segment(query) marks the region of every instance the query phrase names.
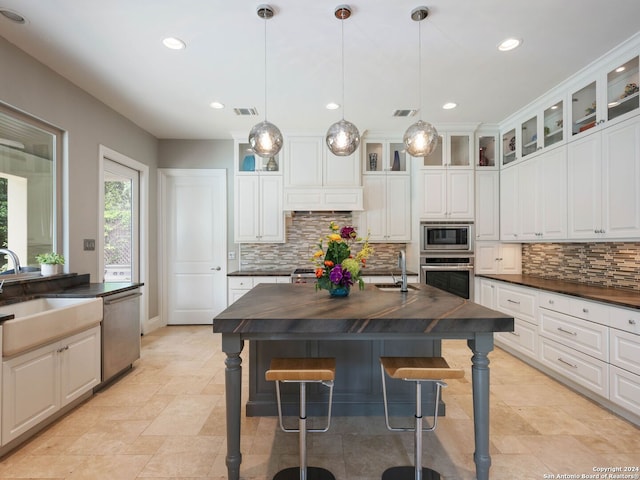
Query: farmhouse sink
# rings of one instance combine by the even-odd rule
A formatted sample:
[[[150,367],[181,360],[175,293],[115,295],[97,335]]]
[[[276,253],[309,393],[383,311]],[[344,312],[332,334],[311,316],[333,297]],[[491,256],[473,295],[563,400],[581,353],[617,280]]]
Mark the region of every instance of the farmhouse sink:
[[[396,284],[390,283],[388,284],[375,284],[374,286],[379,290],[385,292],[400,292],[401,290],[401,286]],[[409,284],[407,286],[408,291],[414,291],[419,289],[416,286]]]
[[[40,298],[32,300],[13,304],[0,307],[0,314],[13,314],[16,318],[3,322],[2,357],[9,357],[51,342],[89,328],[100,323],[103,315],[103,306],[101,298]]]

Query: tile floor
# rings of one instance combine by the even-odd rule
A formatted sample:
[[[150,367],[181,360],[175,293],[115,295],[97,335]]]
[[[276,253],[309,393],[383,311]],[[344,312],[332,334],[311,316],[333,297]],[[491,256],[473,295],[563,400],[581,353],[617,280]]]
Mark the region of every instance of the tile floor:
[[[85,480],[172,479],[225,479],[224,361],[219,336],[212,334],[210,327],[163,327],[144,337],[142,357],[127,376],[96,395],[27,443],[0,461],[0,479],[16,478]],[[637,427],[615,416],[497,348],[491,355],[491,385],[492,480],[560,478],[586,478],[580,474],[592,474],[594,467],[640,466],[640,433]],[[383,417],[336,417],[328,433],[311,435],[309,440],[310,464],[329,468],[339,480],[377,480],[386,468],[398,464],[410,464],[412,453],[412,435],[386,432]],[[450,382],[444,393],[448,415],[440,420],[437,432],[425,434],[425,463],[439,471],[444,480],[469,480],[474,478],[472,420],[469,356],[465,341],[448,341],[444,345],[445,354],[452,365],[467,368],[467,378]],[[297,436],[280,432],[275,418],[243,418],[241,479],[269,480],[278,469],[297,464]]]

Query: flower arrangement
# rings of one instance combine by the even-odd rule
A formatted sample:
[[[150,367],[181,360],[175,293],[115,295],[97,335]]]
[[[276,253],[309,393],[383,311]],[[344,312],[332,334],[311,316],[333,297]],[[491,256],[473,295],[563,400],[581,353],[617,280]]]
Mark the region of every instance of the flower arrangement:
[[[360,289],[364,289],[364,282],[361,276],[361,269],[365,267],[367,258],[373,253],[373,248],[369,245],[367,236],[360,251],[354,254],[351,251],[351,247],[354,243],[363,241],[358,235],[354,227],[350,226],[339,227],[333,220],[329,225],[330,233],[319,240],[318,249],[314,254],[312,260],[316,266],[315,275],[317,279],[316,290],[323,289],[333,293],[339,290],[347,295],[351,286],[357,282]],[[328,240],[326,251],[322,248],[324,239]]]

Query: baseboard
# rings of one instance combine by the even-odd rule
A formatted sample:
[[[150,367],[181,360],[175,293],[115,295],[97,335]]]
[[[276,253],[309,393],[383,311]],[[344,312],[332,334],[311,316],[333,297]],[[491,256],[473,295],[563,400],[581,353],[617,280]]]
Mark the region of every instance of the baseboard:
[[[156,316],[147,320],[143,322],[141,332],[143,336],[153,331],[167,325],[161,322],[160,316]]]

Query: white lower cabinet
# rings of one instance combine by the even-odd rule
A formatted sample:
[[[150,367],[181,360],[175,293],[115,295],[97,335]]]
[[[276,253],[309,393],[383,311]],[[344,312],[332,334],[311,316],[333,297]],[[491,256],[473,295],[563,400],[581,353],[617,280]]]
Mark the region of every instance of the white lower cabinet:
[[[515,317],[514,322],[514,332],[501,332],[496,334],[496,339],[526,355],[532,358],[537,358],[538,354],[538,339],[537,326],[524,320]]]
[[[291,276],[275,275],[273,276],[234,276],[228,277],[228,304],[230,305],[236,301],[255,286],[261,283],[291,283]]]
[[[640,416],[640,376],[623,369],[619,368],[614,365],[609,365],[609,397],[612,402],[632,412],[636,415]]]
[[[101,354],[100,325],[90,329],[7,360],[3,361],[2,384],[2,445],[6,444],[46,419],[50,416],[100,383],[101,367]]]

